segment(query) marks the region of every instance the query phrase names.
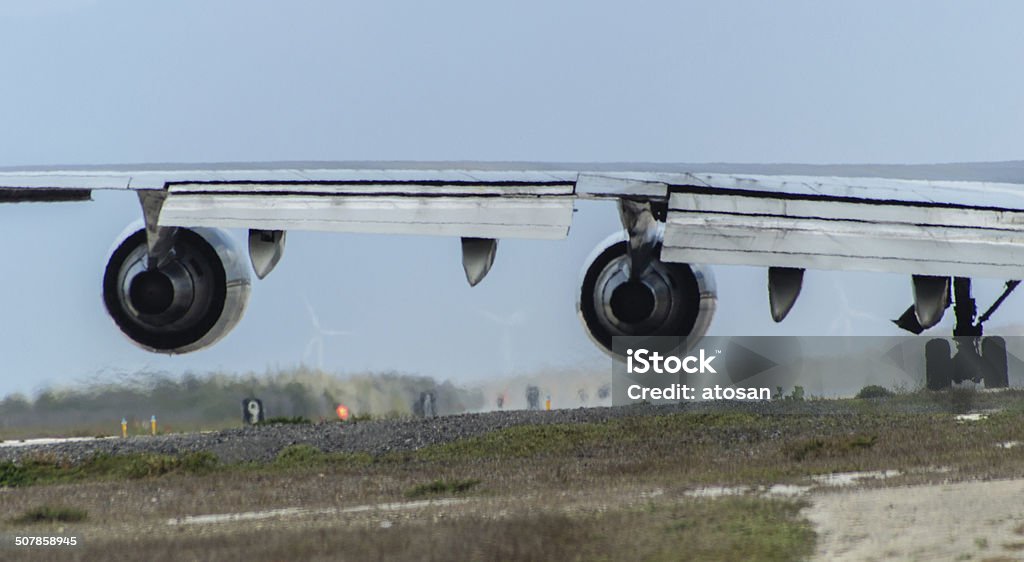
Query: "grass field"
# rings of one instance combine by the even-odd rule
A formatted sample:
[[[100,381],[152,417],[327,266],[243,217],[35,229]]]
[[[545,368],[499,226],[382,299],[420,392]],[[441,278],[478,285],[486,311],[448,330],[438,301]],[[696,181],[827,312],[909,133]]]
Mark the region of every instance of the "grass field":
[[[958,394],[954,392],[873,400],[835,401],[853,413],[838,415],[762,415],[737,412],[626,417],[596,424],[526,425],[408,452],[381,455],[324,453],[305,444],[284,448],[272,463],[224,465],[201,453],[180,457],[145,455],[100,457],[74,467],[44,456],[19,465],[0,465],[3,534],[78,534],[86,546],[66,549],[3,552],[34,559],[261,560],[452,560],[675,560],[681,557],[703,560],[798,560],[812,553],[816,535],[801,514],[801,500],[753,495],[696,498],[691,492],[706,486],[766,486],[781,483],[807,484],[811,475],[867,470],[903,471],[888,484],[1024,476],[1024,447],[1005,446],[1024,439],[1024,410],[1019,392]],[[312,510],[307,513],[204,524],[183,524],[178,517],[293,508]],[[983,420],[964,422],[954,413],[966,409],[992,410]],[[939,400],[948,412],[914,413],[922,403]],[[401,508],[361,508],[382,504],[402,504]],[[455,499],[456,503],[428,503],[433,499]],[[50,516],[71,513],[74,520]]]

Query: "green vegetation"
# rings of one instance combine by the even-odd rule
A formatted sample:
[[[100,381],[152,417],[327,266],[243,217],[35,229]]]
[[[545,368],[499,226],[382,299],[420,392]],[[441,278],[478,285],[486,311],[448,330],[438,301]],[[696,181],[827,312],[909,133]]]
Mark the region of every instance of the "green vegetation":
[[[434,524],[427,527],[406,528],[400,537],[393,532],[375,530],[332,540],[336,545],[344,541],[346,554],[356,559],[391,559],[410,560],[409,553],[440,552],[455,560],[564,560],[569,561],[614,560],[676,561],[681,559],[711,562],[746,560],[789,562],[804,559],[813,552],[815,537],[809,523],[798,514],[804,504],[789,501],[755,498],[724,498],[715,500],[697,500],[637,509],[613,509],[600,513],[574,515],[543,511],[532,515],[503,518],[471,518]]]
[[[740,412],[719,413],[676,414],[617,418],[603,423],[551,424],[514,426],[477,437],[426,447],[410,454],[398,454],[402,458],[411,457],[418,460],[431,461],[483,458],[517,458],[541,455],[552,455],[592,448],[603,448],[648,441],[661,435],[685,436],[688,431],[711,430],[718,428],[752,428],[761,423],[756,415]]]
[[[87,519],[87,511],[79,509],[67,507],[40,506],[26,511],[22,514],[12,520],[13,523],[24,524],[62,522],[80,522]]]
[[[77,464],[60,461],[45,456],[30,458],[18,463],[7,461],[0,462],[0,488],[104,480],[152,478],[175,474],[200,475],[237,471],[249,471],[313,469],[331,466],[340,468],[367,466],[374,462],[373,456],[365,453],[325,453],[308,444],[299,444],[284,448],[271,463],[244,463],[229,465],[220,464],[215,454],[207,451],[194,452],[181,455],[139,454],[115,455],[99,454]]]
[[[877,435],[850,435],[825,438],[813,438],[793,443],[787,447],[790,456],[794,461],[799,462],[809,459],[826,457],[833,458],[842,457],[860,449],[870,449],[877,441]]]
[[[796,401],[800,401],[804,400],[805,396],[805,389],[801,386],[795,386],[789,395],[784,398],[786,400]]]
[[[588,449],[596,449],[645,441],[656,435],[670,433],[679,434],[702,427],[742,427],[756,424],[756,418],[752,415],[737,413],[723,414],[682,414],[621,418],[602,423],[554,424],[516,426],[488,433],[481,436],[426,447],[414,452],[395,455],[401,460],[438,461],[460,461],[485,458],[502,459],[560,455]]]
[[[295,444],[287,447],[281,450],[275,458],[274,464],[281,467],[292,467],[302,465],[320,464],[326,460],[327,455],[317,448],[311,445],[305,444]]]
[[[571,562],[643,560],[653,562],[672,562],[676,560],[786,562],[806,559],[813,551],[816,539],[809,523],[798,514],[802,504],[783,500],[752,498],[725,498],[713,500],[692,500],[634,508],[613,507],[597,512],[565,512],[540,508],[530,513],[514,513],[491,517],[446,517],[388,527],[341,524],[309,527],[279,526],[272,531],[242,529],[232,533],[191,533],[167,536],[159,534],[130,538],[134,557],[154,560],[173,552],[175,558],[240,559],[259,561],[290,560],[332,560],[336,559],[405,561],[442,560],[498,560],[509,562],[552,560]]]
[[[478,437],[429,446],[412,453],[400,453],[398,457],[409,456],[419,460],[432,461],[484,457],[513,458],[558,453],[602,439],[625,437],[616,423],[602,425],[585,423],[568,425],[529,425],[517,426],[493,432]]]
[[[313,423],[308,418],[301,416],[285,417],[287,416],[279,416],[266,419],[253,425],[276,425],[289,424],[308,424]]]
[[[1024,411],[999,412],[977,422],[961,422],[948,413],[896,413],[886,408],[866,408],[872,403],[863,403],[837,415],[794,414],[760,415],[732,412],[698,414],[690,413],[613,419],[603,423],[560,424],[517,426],[474,437],[381,457],[378,462],[413,462],[453,469],[482,462],[494,465],[550,462],[546,459],[573,459],[539,477],[572,485],[579,477],[575,467],[582,462],[588,463],[587,472],[601,471],[611,474],[646,474],[703,485],[758,484],[793,482],[812,475],[861,470],[927,470],[935,466],[949,467],[955,473],[1009,477],[1019,475],[1024,462],[1024,448],[1000,448],[997,444],[1020,439],[1019,429],[1024,423]]]
[[[68,463],[44,456],[27,459],[20,463],[8,461],[0,462],[0,487],[19,487],[44,484],[64,483],[98,479],[133,479],[162,476],[175,473],[200,475],[210,473],[218,467],[217,456],[205,451],[175,456],[154,454],[109,455],[105,454],[96,455],[78,464]]]
[[[174,455],[138,454],[114,456],[100,454],[75,465],[45,456],[29,457],[20,462],[0,462],[0,486],[13,487],[92,480],[155,478],[171,475],[303,472],[341,474],[433,469],[427,480],[437,479],[438,473],[491,481],[483,471],[508,466],[551,465],[536,477],[565,486],[577,485],[583,474],[636,475],[700,485],[756,484],[792,481],[818,474],[856,470],[907,470],[943,466],[954,472],[996,477],[1018,475],[1024,463],[1024,447],[1002,448],[999,443],[1021,440],[1019,429],[1024,423],[1024,408],[1004,399],[1004,410],[979,421],[963,422],[950,413],[906,413],[907,396],[897,395],[885,401],[850,400],[790,402],[793,410],[801,413],[808,406],[829,402],[838,414],[759,414],[743,411],[628,416],[595,423],[517,425],[470,438],[376,456],[363,452],[324,452],[308,443],[283,447],[271,461],[223,465],[209,452]],[[945,408],[949,402],[991,403],[990,392],[967,398],[951,393],[915,396],[911,411],[936,403]],[[417,483],[403,480],[397,492],[404,493]],[[1008,398],[1019,399],[1012,391]]]
[[[350,415],[348,422],[362,422],[378,420],[396,420],[410,417],[409,414],[396,410],[386,411],[388,412],[376,413],[365,412],[360,414]]]
[[[893,396],[895,394],[884,387],[877,385],[869,385],[864,387],[857,393],[856,398],[859,399],[865,399],[884,398]]]
[[[730,560],[787,561],[805,559],[813,553],[815,535],[809,523],[800,514],[800,510],[807,505],[801,502],[749,497],[728,497],[719,499],[679,504],[666,508],[656,508],[654,517],[665,511],[661,528],[663,535],[660,540],[652,536],[651,544],[658,545],[646,560],[677,560],[681,551],[685,551],[687,559],[713,561]],[[637,529],[638,540],[645,536],[644,529]]]
[[[409,498],[419,498],[432,496],[458,494],[466,492],[479,485],[481,481],[477,479],[445,480],[438,479],[429,483],[417,485],[406,491],[405,496]]]
[[[374,463],[374,458],[366,453],[326,453],[309,444],[296,444],[284,448],[277,455],[270,465],[271,468],[278,470],[310,469],[328,466],[343,467],[356,467],[368,465]],[[250,463],[246,465],[251,469],[259,470],[263,467],[258,463]]]

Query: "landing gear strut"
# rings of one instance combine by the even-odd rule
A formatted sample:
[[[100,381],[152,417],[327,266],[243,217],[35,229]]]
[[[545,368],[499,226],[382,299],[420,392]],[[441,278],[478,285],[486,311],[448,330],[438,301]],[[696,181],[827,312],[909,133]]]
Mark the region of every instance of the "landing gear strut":
[[[1019,281],[1007,281],[1004,291],[988,310],[978,317],[976,302],[971,293],[971,279],[956,277],[953,281],[955,324],[953,332],[953,341],[957,351],[951,355],[950,341],[946,339],[932,339],[926,345],[926,385],[929,390],[941,390],[949,387],[951,383],[960,383],[967,380],[977,383],[984,382],[986,388],[1006,388],[1008,384],[1008,373],[1006,344],[1004,339],[997,336],[983,337],[983,325],[1017,286]]]

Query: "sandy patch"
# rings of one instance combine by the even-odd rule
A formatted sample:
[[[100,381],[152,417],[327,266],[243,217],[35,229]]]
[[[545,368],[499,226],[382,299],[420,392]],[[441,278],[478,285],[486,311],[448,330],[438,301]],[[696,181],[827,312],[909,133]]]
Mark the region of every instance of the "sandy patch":
[[[1024,560],[1024,480],[999,480],[993,481],[834,491],[814,494],[805,515],[814,523],[818,536],[817,560],[828,561],[911,560]]]

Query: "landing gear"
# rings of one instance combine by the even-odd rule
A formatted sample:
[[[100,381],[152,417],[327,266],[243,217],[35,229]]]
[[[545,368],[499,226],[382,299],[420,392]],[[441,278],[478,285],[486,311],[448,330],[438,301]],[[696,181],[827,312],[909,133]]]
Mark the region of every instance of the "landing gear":
[[[950,342],[945,339],[932,339],[926,343],[926,387],[930,390],[941,390],[947,388],[953,383],[960,383],[968,380],[978,383],[984,382],[986,388],[1005,388],[1009,386],[1006,341],[1000,337],[982,337],[983,325],[1005,299],[1019,285],[1018,281],[1007,282],[1004,292],[986,312],[975,321],[977,310],[975,301],[971,294],[971,280],[967,278],[955,278],[953,282],[955,322],[953,334],[956,351],[952,356]]]
[[[948,339],[932,339],[926,343],[926,385],[929,390],[942,390],[947,388],[953,383],[961,383],[968,380],[978,383],[984,382],[986,388],[1006,388],[1009,384],[1008,377],[1007,356],[1005,340],[1000,337],[955,337],[956,353],[951,356],[951,347]]]
[[[1009,387],[1006,342],[1002,337],[994,336],[985,338],[982,343],[982,357],[985,362],[986,369],[984,373],[984,382],[986,388],[1004,388]]]
[[[950,346],[948,341],[943,339],[932,339],[927,342],[925,350],[926,386],[929,390],[941,390],[951,385],[953,365],[950,354]]]

